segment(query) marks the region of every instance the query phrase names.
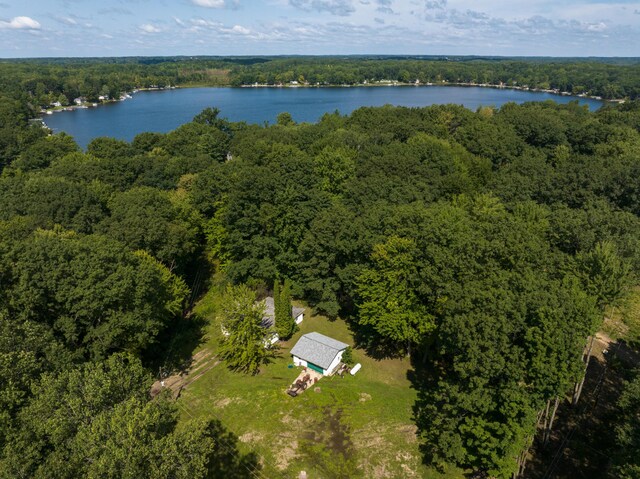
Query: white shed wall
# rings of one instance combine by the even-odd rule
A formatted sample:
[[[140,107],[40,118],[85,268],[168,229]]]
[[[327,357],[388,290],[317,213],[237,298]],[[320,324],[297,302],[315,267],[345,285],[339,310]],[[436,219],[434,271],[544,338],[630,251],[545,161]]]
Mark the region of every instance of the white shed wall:
[[[301,359],[296,356],[293,356],[293,361],[295,366],[300,366],[307,367],[307,361]]]
[[[328,369],[324,370],[323,373],[324,375],[328,375],[332,374],[335,369],[341,361],[342,357],[343,351],[340,351],[336,356],[330,365]]]

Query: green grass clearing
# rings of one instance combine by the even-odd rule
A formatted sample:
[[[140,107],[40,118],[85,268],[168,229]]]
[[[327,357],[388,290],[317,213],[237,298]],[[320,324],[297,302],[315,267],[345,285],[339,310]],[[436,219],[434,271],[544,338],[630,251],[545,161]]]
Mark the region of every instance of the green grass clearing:
[[[636,286],[630,292],[620,307],[616,308],[606,308],[605,313],[607,317],[602,330],[609,335],[612,339],[623,339],[637,349],[640,345],[640,287]]]
[[[185,419],[190,417],[219,419],[238,436],[245,451],[254,450],[263,460],[263,477],[296,478],[301,470],[306,470],[310,478],[366,477],[371,478],[458,478],[463,476],[456,470],[442,475],[423,465],[412,419],[412,408],[417,395],[406,376],[410,366],[408,359],[373,360],[358,349],[353,350],[354,361],[362,363],[362,368],[356,376],[324,378],[318,382],[319,393],[312,387],[296,398],[290,397],[284,392],[300,372],[300,368],[288,368],[292,362],[288,351],[302,334],[316,331],[353,345],[353,338],[345,322],[341,320],[332,321],[320,316],[311,316],[308,308],[299,331],[287,343],[282,343],[279,357],[254,377],[232,372],[221,364],[208,371],[184,390],[178,402]],[[195,313],[208,320],[207,334],[200,350],[215,351],[220,337],[220,329],[215,313],[218,295],[211,290],[196,307]]]

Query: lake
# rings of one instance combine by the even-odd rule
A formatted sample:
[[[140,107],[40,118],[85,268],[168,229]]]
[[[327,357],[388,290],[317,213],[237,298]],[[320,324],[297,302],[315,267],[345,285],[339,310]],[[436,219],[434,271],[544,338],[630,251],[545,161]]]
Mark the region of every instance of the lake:
[[[232,121],[244,121],[251,123],[275,122],[277,114],[288,111],[296,122],[316,122],[324,113],[337,111],[345,115],[362,106],[381,106],[387,104],[411,107],[421,107],[437,104],[457,103],[475,111],[478,107],[492,105],[498,107],[508,102],[520,102],[553,100],[562,104],[576,100],[594,110],[602,106],[603,102],[590,99],[556,95],[550,93],[479,87],[441,86],[381,86],[376,87],[286,88],[192,88],[138,92],[130,99],[93,108],[55,113],[44,117],[46,124],[55,132],[63,131],[72,135],[83,149],[94,137],[106,136],[131,141],[137,134],[148,131],[165,133],[189,121],[206,107],[218,107],[222,115]]]

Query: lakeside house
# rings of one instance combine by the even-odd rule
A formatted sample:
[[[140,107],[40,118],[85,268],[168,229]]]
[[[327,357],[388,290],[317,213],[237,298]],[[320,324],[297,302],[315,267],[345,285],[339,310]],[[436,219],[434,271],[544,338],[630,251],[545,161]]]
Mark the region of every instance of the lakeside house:
[[[316,332],[312,332],[304,335],[300,338],[291,350],[293,361],[296,366],[304,366],[325,376],[333,374],[340,363],[344,352],[348,345],[329,337]]]

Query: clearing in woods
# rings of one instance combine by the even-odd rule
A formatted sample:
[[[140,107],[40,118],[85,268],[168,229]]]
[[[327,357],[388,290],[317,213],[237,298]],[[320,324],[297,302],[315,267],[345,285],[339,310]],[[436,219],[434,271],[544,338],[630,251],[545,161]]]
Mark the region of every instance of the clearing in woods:
[[[442,474],[423,466],[411,410],[417,395],[407,377],[410,367],[409,359],[393,359],[375,360],[359,349],[353,350],[354,361],[362,363],[362,370],[355,376],[323,378],[299,397],[293,398],[284,393],[298,375],[300,368],[290,368],[291,360],[289,350],[302,334],[316,331],[353,345],[354,341],[346,323],[341,320],[330,321],[322,316],[311,316],[308,308],[299,330],[288,342],[282,343],[278,357],[254,376],[232,372],[214,359],[220,335],[220,326],[215,313],[218,295],[211,290],[196,307],[194,313],[207,320],[205,341],[196,353],[192,370],[175,382],[181,390],[177,403],[185,418],[219,419],[239,438],[242,451],[255,451],[261,458],[264,477],[296,477],[304,469],[310,478],[462,478],[460,471],[452,470]]]

